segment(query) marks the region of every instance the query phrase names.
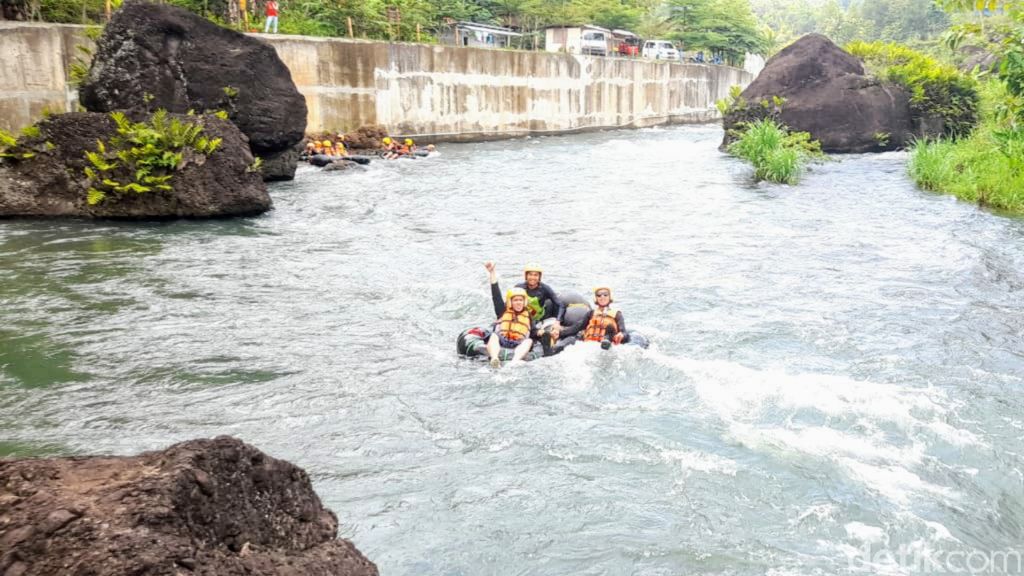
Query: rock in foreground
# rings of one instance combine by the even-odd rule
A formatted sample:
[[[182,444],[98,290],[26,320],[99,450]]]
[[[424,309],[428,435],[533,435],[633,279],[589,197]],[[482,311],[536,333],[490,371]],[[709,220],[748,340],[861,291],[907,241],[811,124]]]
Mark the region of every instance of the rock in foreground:
[[[304,471],[290,463],[270,457],[235,438],[221,437],[210,440],[195,440],[132,457],[93,457],[0,461],[0,574],[11,576],[86,574],[93,576],[152,575],[337,575],[366,576],[378,574],[376,567],[348,541],[336,538],[337,518],[323,507]]]
[[[298,155],[289,153],[304,137],[307,114],[305,98],[298,91],[287,68],[271,46],[259,40],[222,27],[186,10],[168,5],[132,1],[126,3],[105,27],[87,78],[80,88],[80,100],[87,110],[101,112],[128,110],[133,112],[163,109],[178,113],[224,110],[248,138],[253,153],[265,159],[264,179],[293,179]]]
[[[212,154],[204,155],[185,150],[178,167],[166,184],[171,190],[156,189],[142,193],[109,194],[106,199],[93,205],[88,204],[89,189],[102,185],[88,179],[86,168],[97,170],[86,157],[86,152],[97,152],[99,140],[107,143],[107,158],[110,163],[123,163],[114,157],[109,144],[118,135],[116,124],[109,115],[94,113],[69,113],[50,117],[38,123],[39,135],[20,139],[13,158],[0,163],[0,217],[77,217],[147,219],[158,218],[200,218],[253,215],[268,211],[273,205],[261,177],[254,169],[254,159],[241,132],[231,123],[213,116],[170,116],[169,120],[203,124],[202,137],[208,140],[220,138],[220,145]],[[126,174],[122,167],[111,173],[121,185],[135,178],[135,169]]]
[[[822,34],[810,34],[801,38],[772,57],[758,76],[741,94],[756,117],[763,101],[772,102],[774,97],[784,98],[779,119],[792,130],[809,132],[812,138],[820,140],[824,152],[850,153],[889,150],[904,147],[912,138],[914,131],[908,94],[902,87],[881,82],[866,75],[862,64],[858,58],[842,50]],[[751,119],[742,113],[731,111],[724,116],[724,126],[727,131],[735,127],[736,123]]]

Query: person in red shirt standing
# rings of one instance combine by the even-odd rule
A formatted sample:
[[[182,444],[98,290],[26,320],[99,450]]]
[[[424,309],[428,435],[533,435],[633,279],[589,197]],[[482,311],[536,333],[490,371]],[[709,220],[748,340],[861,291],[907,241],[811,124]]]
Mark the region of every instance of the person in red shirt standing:
[[[273,27],[273,33],[278,33],[278,4],[276,0],[268,0],[266,4],[266,20],[264,33],[269,33],[272,24]]]

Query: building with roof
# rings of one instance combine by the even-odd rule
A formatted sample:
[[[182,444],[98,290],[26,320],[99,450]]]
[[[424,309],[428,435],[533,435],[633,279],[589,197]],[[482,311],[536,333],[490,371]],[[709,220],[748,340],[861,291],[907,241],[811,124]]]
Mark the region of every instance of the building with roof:
[[[453,22],[441,29],[439,36],[439,42],[444,44],[469,47],[506,48],[511,47],[512,38],[520,37],[521,34],[509,28],[498,26],[464,21]]]

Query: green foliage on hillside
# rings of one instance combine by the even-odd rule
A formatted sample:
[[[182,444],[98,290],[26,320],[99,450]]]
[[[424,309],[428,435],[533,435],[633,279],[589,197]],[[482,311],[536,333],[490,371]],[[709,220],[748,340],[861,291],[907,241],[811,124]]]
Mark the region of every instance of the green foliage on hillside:
[[[784,47],[800,36],[814,32],[824,34],[840,45],[856,40],[916,43],[935,38],[949,25],[949,17],[930,0],[825,0],[821,2],[813,0],[751,0],[754,13],[771,31],[772,53]]]
[[[977,123],[979,102],[977,82],[972,78],[959,72],[956,68],[940,63],[933,58],[899,44],[876,42],[871,43],[853,42],[846,46],[846,50],[864,61],[869,71],[881,78],[904,86],[911,94],[911,110],[916,119],[942,118],[944,135],[955,138],[968,135]]]
[[[543,28],[552,25],[592,24],[612,29],[630,29],[644,37],[673,40],[681,43],[684,50],[719,54],[734,63],[740,63],[745,52],[761,52],[767,45],[765,33],[751,11],[748,0],[308,0],[279,0],[280,13],[279,32],[291,34],[346,37],[351,23],[353,35],[360,38],[433,42],[446,29],[446,22],[465,20],[514,28],[524,35],[516,39],[517,47],[529,49],[543,47]],[[21,6],[26,18],[68,23],[101,23],[105,21],[104,0],[40,0],[36,5],[30,0],[8,0]],[[238,0],[167,0],[171,3],[202,15],[220,24],[238,28],[261,29],[265,0],[247,2],[247,18],[241,18]],[[389,19],[396,11],[401,16],[397,19]]]

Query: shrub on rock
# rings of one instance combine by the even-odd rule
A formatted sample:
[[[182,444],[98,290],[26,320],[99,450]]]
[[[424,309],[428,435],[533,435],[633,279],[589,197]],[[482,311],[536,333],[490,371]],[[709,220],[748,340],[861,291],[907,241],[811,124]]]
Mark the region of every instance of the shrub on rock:
[[[186,217],[201,218],[260,214],[273,206],[244,137],[234,124],[213,115],[191,116],[159,112],[142,122],[134,122],[121,114],[76,113],[57,115],[44,119],[12,143],[9,139],[0,158],[0,217],[75,217],[144,219]]]

